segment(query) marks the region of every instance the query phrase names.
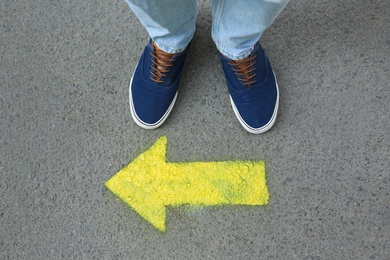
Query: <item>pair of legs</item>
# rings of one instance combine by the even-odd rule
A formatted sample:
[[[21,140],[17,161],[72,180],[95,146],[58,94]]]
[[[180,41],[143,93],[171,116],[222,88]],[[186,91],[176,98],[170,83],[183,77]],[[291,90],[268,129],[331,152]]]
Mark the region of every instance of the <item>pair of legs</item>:
[[[264,126],[260,126],[257,119],[253,119],[253,115],[242,115],[247,113],[239,110],[250,108],[246,103],[251,102],[265,91],[257,90],[253,93],[242,93],[246,92],[254,92],[242,89],[242,85],[253,89],[266,80],[271,69],[267,58],[258,42],[262,34],[271,24],[289,0],[212,0],[212,37],[219,52],[230,92],[233,108],[241,123],[248,123],[244,117],[250,118],[248,128],[243,125],[247,130],[253,133],[259,133],[268,130],[270,122],[266,122],[267,129],[258,130]],[[197,15],[197,0],[125,0],[148,32],[151,39],[137,67],[151,65],[151,77],[147,78],[146,68],[135,70],[130,88],[130,96],[132,108],[132,114],[137,124],[145,128],[154,128],[161,125],[161,118],[151,116],[145,120],[140,119],[148,113],[149,108],[141,107],[145,100],[148,106],[160,102],[157,97],[164,94],[165,89],[153,94],[154,98],[146,97],[147,93],[153,91],[152,81],[161,87],[168,88],[176,84],[180,77],[181,69],[171,64],[178,60],[181,66],[195,31]],[[170,94],[164,105],[168,111],[162,111],[169,113],[177,94],[177,89]],[[276,88],[273,92],[273,103],[278,102],[277,86],[275,81]],[[140,90],[140,85],[147,85],[148,91]],[[179,74],[171,78],[171,68]],[[159,54],[172,54],[164,56],[163,60],[159,59]],[[260,114],[263,108],[257,107],[255,112]],[[277,104],[275,104],[271,114],[275,114],[275,105],[277,111]],[[234,62],[243,60],[247,62],[240,64]],[[236,77],[237,83],[232,78]],[[165,84],[167,79],[170,84]],[[148,51],[151,55],[149,60]],[[234,102],[243,103],[241,105]],[[231,93],[236,91],[240,93]]]

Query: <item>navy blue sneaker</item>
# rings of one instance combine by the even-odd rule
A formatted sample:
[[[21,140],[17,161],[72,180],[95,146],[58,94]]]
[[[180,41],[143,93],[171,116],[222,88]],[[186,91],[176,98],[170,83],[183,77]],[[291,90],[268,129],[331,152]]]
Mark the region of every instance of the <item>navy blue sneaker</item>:
[[[243,127],[251,133],[258,134],[268,131],[273,125],[276,119],[279,99],[279,94],[277,82],[269,61],[259,42],[254,47],[254,49],[250,55],[242,60],[232,60],[219,53],[222,62],[222,66],[230,94],[230,101],[236,116]]]
[[[141,127],[145,129],[153,129],[162,125],[167,118],[173,107],[177,97],[180,79],[185,60],[189,47],[182,52],[175,54],[170,54],[158,49],[152,40],[150,40],[143,53],[136,68],[131,80],[129,90],[129,97],[131,114],[135,122]]]

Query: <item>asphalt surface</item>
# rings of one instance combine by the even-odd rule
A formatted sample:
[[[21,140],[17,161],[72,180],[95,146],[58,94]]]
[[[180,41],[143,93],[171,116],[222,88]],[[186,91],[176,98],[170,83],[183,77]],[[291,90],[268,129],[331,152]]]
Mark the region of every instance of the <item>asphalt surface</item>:
[[[141,129],[131,119],[128,101],[128,83],[149,36],[122,0],[106,1],[2,0],[0,4],[0,199],[0,259],[390,259],[390,94],[389,86],[390,64],[390,1],[346,1],[292,0],[261,39],[277,76],[280,88],[280,106],[278,119],[271,131],[261,135],[248,134],[239,124],[231,108],[219,59],[210,35],[211,21],[211,1],[200,1],[196,35],[187,61],[177,102],[169,118],[161,128],[151,131]],[[168,207],[166,233],[159,232],[105,187],[105,182],[164,134],[168,139],[167,160],[174,162],[239,160],[265,160],[270,201],[267,206]]]

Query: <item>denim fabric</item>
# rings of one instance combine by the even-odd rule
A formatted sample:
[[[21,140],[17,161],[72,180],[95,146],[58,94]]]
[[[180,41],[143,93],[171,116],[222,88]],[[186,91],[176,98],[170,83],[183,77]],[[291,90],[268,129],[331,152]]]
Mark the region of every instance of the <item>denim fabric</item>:
[[[222,54],[231,59],[238,60],[247,57],[251,52],[263,33],[272,23],[277,16],[286,5],[289,0],[212,0],[212,36],[217,48]],[[195,32],[197,13],[197,0],[125,0],[148,32],[150,36],[159,48],[169,53],[175,53],[183,51],[192,38]]]
[[[197,0],[125,0],[147,31],[150,37],[157,45],[162,50],[169,53],[177,53],[184,50],[191,40],[195,32],[197,13]]]

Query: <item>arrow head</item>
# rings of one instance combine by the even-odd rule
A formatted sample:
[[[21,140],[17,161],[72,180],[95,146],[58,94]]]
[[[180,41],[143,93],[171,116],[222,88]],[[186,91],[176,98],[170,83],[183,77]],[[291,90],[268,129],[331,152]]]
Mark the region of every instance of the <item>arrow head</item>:
[[[166,214],[164,198],[163,196],[159,196],[159,192],[157,189],[156,177],[163,172],[166,165],[165,157],[166,151],[167,138],[162,136],[146,151],[140,155],[133,161],[107,181],[105,185],[120,198],[125,202],[130,205],[133,209],[154,226],[161,231],[165,231],[165,218]]]

